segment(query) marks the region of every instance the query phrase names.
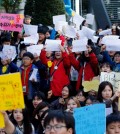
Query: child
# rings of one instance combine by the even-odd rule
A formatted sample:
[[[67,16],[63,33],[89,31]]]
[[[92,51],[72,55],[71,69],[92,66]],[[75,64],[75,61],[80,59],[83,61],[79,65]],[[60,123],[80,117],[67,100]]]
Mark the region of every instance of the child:
[[[119,97],[120,96],[120,92],[118,91],[117,90],[114,94],[113,89],[113,87],[111,83],[107,81],[103,81],[99,86],[98,90],[98,94],[97,99],[100,103],[105,103],[107,108],[109,107],[110,108],[111,106],[112,110],[113,111],[115,112],[118,111],[118,108],[115,102],[115,99]]]
[[[50,104],[50,108],[56,110],[60,109],[64,110],[65,109],[65,105],[68,99],[68,98],[72,96],[72,87],[69,85],[67,85],[63,87],[62,92],[62,96],[56,100],[54,101]]]
[[[98,65],[98,61],[96,56],[92,50],[91,46],[89,44],[87,47],[87,51],[83,52],[82,56],[80,56],[82,57],[76,60],[74,53],[73,54],[71,50],[69,50],[70,54],[69,56],[71,64],[78,72],[78,78],[76,86],[76,90],[79,91],[79,89],[83,88],[82,85],[82,81],[89,81],[93,79],[93,77],[97,76],[98,74],[97,75],[98,69],[97,70]]]
[[[49,112],[44,121],[45,134],[75,134],[75,121],[72,115],[66,112],[64,112],[59,110],[56,110]]]
[[[107,72],[108,73],[112,71],[112,67],[111,66],[108,62],[105,62],[101,64],[100,67],[100,71],[103,72]]]
[[[52,64],[50,68],[50,88],[52,91],[53,96],[55,96],[57,98],[61,96],[62,94],[62,89],[64,85],[68,85],[70,83],[68,75],[66,74],[66,70],[69,69],[70,65],[69,57],[68,56],[63,47],[63,46],[60,45],[60,50],[62,51],[56,51],[55,53],[55,57],[52,62]],[[41,51],[40,58],[42,63],[46,65],[48,65],[48,61],[50,61],[52,60],[48,60],[46,57],[46,51],[44,49]]]
[[[40,77],[38,71],[37,67],[31,63],[33,63],[33,61],[34,57],[32,53],[28,52],[27,52],[23,54],[23,60],[22,58],[23,63],[21,67],[20,66],[21,77],[23,89],[24,95],[25,103],[27,107],[31,112],[32,115],[32,100],[34,93],[38,90],[39,86]]]
[[[73,109],[81,106],[80,105],[80,104],[76,97],[70,97],[67,102],[67,107],[66,111],[72,113],[73,113]]]
[[[120,113],[115,114],[115,113],[111,114],[110,115],[106,117],[106,134],[120,134]]]
[[[34,128],[32,124],[30,123],[27,110],[25,109],[21,110],[23,109],[15,109],[17,110],[13,110],[11,117],[11,120],[14,125],[24,134],[34,134]]]
[[[0,72],[0,75],[5,74],[18,72],[19,70],[19,69],[10,59],[9,60],[7,56],[3,55],[1,58]]]

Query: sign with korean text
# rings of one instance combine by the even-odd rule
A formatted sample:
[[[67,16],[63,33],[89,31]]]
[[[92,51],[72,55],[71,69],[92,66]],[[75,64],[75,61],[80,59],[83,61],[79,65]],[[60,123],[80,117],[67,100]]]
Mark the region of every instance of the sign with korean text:
[[[12,14],[4,13],[0,13],[0,29],[3,30],[12,31],[16,31],[21,32],[23,27],[23,21],[24,17],[23,14]]]

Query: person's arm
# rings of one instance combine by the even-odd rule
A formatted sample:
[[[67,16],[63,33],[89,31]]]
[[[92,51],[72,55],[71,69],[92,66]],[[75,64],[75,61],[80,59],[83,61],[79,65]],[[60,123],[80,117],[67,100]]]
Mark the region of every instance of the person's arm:
[[[6,133],[9,134],[14,134],[15,130],[15,126],[13,124],[10,120],[6,112],[0,112],[3,114],[5,123],[5,128],[4,128]]]

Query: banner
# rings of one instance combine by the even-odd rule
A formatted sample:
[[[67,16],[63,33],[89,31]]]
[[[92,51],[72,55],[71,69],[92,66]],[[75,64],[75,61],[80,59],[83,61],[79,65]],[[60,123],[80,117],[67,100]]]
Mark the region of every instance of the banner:
[[[0,13],[0,29],[3,30],[12,31],[16,31],[21,32],[23,27],[23,21],[24,17],[23,14],[14,14]]]

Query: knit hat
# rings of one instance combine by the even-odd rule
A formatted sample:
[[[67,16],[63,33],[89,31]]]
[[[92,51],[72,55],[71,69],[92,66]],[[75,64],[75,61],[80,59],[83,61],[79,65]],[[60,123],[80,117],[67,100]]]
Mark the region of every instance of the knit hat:
[[[29,57],[32,61],[34,58],[34,57],[32,53],[28,52],[27,52],[23,54],[23,57]]]

